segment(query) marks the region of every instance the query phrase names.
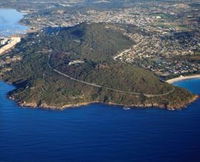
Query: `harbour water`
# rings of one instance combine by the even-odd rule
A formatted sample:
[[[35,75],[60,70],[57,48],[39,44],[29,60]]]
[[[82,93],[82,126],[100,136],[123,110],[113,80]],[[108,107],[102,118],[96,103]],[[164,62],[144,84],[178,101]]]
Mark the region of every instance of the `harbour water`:
[[[19,21],[23,18],[23,14],[19,12],[14,9],[0,9],[0,37],[5,36],[7,36],[15,34],[19,34],[24,33],[27,29],[27,27],[23,25],[19,24]]]

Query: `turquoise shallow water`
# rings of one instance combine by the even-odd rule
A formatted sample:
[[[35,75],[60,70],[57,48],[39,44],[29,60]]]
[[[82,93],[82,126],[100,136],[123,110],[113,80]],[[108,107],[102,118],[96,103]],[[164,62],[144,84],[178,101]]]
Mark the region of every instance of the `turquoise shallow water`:
[[[110,106],[99,104],[94,104],[77,108],[68,109],[63,111],[57,111],[37,109],[23,108],[18,107],[14,102],[6,98],[6,93],[14,88],[0,81],[0,161],[154,161],[200,161],[200,131],[199,127],[200,123],[200,100],[189,105],[187,109],[180,111],[171,111],[155,109],[142,109],[124,110],[120,107],[116,106]],[[176,85],[188,88],[199,94],[200,90],[200,80],[193,80],[176,83]]]

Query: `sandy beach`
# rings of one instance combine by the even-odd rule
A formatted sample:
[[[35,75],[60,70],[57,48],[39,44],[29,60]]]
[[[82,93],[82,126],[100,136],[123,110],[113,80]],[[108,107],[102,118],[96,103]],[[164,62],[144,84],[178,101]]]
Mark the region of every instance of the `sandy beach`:
[[[0,55],[2,55],[6,52],[12,48],[18,43],[22,40],[21,39],[20,37],[11,37],[10,40],[10,42],[6,45],[1,48],[0,49]]]
[[[167,83],[171,84],[178,81],[191,79],[198,78],[200,78],[200,74],[198,74],[194,75],[184,76],[182,74],[181,76],[171,79],[170,79],[166,81]]]

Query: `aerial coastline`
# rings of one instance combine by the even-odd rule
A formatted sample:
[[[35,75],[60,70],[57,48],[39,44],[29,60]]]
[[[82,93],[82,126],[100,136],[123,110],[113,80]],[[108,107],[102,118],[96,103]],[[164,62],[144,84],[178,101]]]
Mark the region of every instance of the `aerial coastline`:
[[[17,102],[20,106],[26,107],[26,106],[35,108],[36,107],[46,108],[57,109],[62,109],[72,107],[77,107],[90,104],[93,103],[104,103],[112,105],[129,106],[134,108],[137,107],[154,107],[165,108],[171,110],[184,108],[185,107],[189,104],[197,99],[198,97],[197,95],[193,95],[186,92],[185,91],[187,97],[179,103],[177,102],[176,104],[176,100],[180,100],[177,97],[174,101],[174,99],[170,98],[170,96],[173,97],[175,96],[171,92],[172,87],[170,88],[166,83],[166,88],[163,93],[161,89],[156,91],[160,91],[164,94],[169,94],[167,104],[165,99],[161,99],[163,100],[163,103],[159,102],[160,98],[164,98],[164,95],[155,95],[158,94],[162,94],[157,92],[153,95],[150,95],[155,97],[156,98],[152,99],[151,100],[152,97],[145,96],[146,92],[141,92],[141,96],[140,97],[140,93],[134,97],[126,96],[131,98],[129,101],[125,99],[124,100],[123,98],[124,102],[118,101],[116,96],[115,101],[111,99],[112,100],[105,101],[103,101],[107,99],[90,99],[82,100],[82,99],[71,102],[70,101],[66,101],[58,104],[50,102],[49,104],[41,99],[38,101],[34,99],[30,100],[29,101],[17,98],[18,97],[10,96],[10,98],[11,98]],[[94,28],[97,28],[94,30],[98,30],[104,34],[104,32],[101,28],[103,27],[104,29],[104,25],[96,23],[96,26],[95,23],[91,25],[84,24],[73,27],[70,29],[76,30],[74,29],[79,28],[82,26],[87,29],[88,27],[88,32]],[[128,38],[126,34],[128,33],[121,33],[122,35],[115,40],[120,39],[124,41],[127,41],[127,43],[132,44],[132,43]],[[108,66],[107,64],[101,65],[103,64],[99,64],[97,67],[104,67]],[[37,42],[39,39],[37,35],[36,35],[33,42]],[[124,45],[125,52],[128,46]],[[172,79],[171,81],[167,81],[167,83],[173,83]],[[111,24],[111,33],[113,32],[112,30],[113,26]],[[69,67],[64,67],[67,68],[71,68],[70,64],[69,63]],[[31,91],[35,87],[30,87]],[[49,35],[47,34],[46,36],[48,40]],[[177,89],[176,93],[181,90]],[[28,30],[26,30],[26,33],[29,33]],[[115,60],[116,62],[119,61],[120,63],[120,60]],[[55,29],[56,31],[56,28],[52,28],[53,30]],[[67,30],[64,27],[63,30]],[[72,98],[75,96],[69,96]],[[143,97],[141,99],[137,99],[141,97]],[[169,103],[174,103],[172,104],[168,104],[169,101]],[[21,60],[21,55],[20,58],[19,60]],[[130,100],[131,100],[133,101],[131,103]],[[27,40],[27,44],[29,43]],[[115,66],[114,64],[111,66]],[[100,89],[103,87],[99,87]],[[118,94],[116,92],[116,94],[114,96]],[[156,80],[153,81],[157,82]],[[135,30],[132,31],[135,32]],[[99,37],[99,35],[96,36]],[[26,45],[25,42],[24,45]],[[107,25],[106,28],[108,27]],[[38,34],[40,33],[39,31]],[[4,53],[3,51],[2,54]],[[153,76],[148,76],[151,77]],[[93,95],[95,94],[90,94]],[[96,94],[99,95],[101,94]]]
[[[57,161],[114,161],[125,162],[138,161],[142,162],[151,161],[188,161],[192,159],[200,161],[200,131],[199,127],[200,121],[200,6],[200,0],[148,0],[143,1],[121,0],[0,0],[0,148],[0,161]]]
[[[153,108],[166,109],[172,111],[176,110],[180,110],[184,109],[190,104],[197,100],[199,97],[200,96],[196,95],[194,97],[190,99],[191,100],[186,103],[182,103],[176,107],[174,106],[167,106],[160,104],[160,105],[156,103],[143,104],[129,105],[120,104],[112,103],[113,102],[106,103],[99,101],[84,102],[80,103],[68,104],[61,106],[47,105],[49,104],[44,103],[40,105],[36,104],[38,103],[33,102],[27,103],[29,102],[17,102],[17,106],[18,105],[23,108],[27,108],[26,107],[35,109],[36,108],[48,109],[53,110],[62,110],[74,108],[78,108],[80,107],[89,105],[94,104],[103,104],[113,106],[119,106],[123,108],[135,109],[140,108]],[[10,97],[8,98],[16,102],[16,99],[12,98],[14,97]]]

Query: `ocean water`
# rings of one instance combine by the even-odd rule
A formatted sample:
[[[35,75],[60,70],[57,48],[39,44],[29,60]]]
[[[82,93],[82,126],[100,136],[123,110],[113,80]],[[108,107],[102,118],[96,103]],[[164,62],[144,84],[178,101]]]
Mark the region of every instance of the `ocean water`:
[[[49,110],[25,108],[20,107],[6,97],[7,92],[14,88],[0,81],[0,161],[6,162],[13,161],[84,161],[97,161],[101,162],[108,161],[139,161],[143,162],[150,161],[154,162],[158,161],[167,162],[181,162],[185,161],[200,162],[200,131],[199,127],[200,123],[200,100],[193,103],[183,110],[175,111],[160,110],[155,108],[151,109],[137,109],[125,110],[118,106],[111,106],[100,104],[94,104],[77,108],[73,108],[62,111]],[[185,81],[176,83],[177,86],[185,87],[197,93],[200,93],[200,79]]]
[[[19,21],[23,18],[23,14],[19,12],[14,9],[0,9],[0,37],[3,36],[7,36],[15,34],[19,34],[25,32],[27,29],[27,27],[23,25],[19,24]]]

